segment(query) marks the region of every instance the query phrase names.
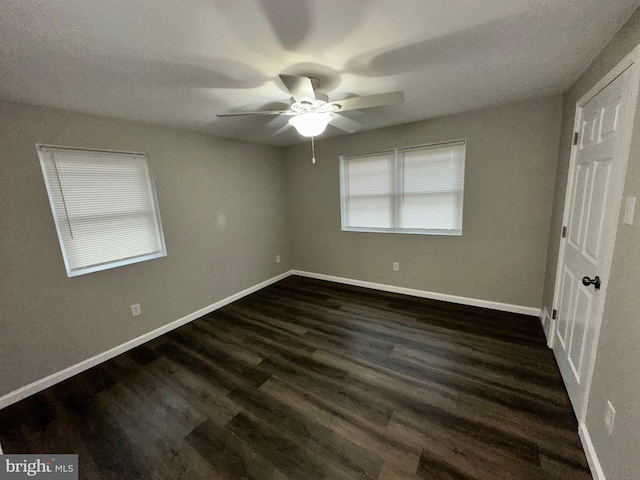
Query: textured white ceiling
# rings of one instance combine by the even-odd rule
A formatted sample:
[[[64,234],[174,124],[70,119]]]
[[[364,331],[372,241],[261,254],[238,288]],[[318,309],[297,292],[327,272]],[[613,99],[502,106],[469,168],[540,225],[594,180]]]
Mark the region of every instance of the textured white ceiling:
[[[216,135],[275,145],[286,145],[306,141],[293,130],[273,136],[288,118],[215,118],[217,112],[286,108],[289,97],[277,76],[281,73],[312,74],[324,80],[322,90],[334,99],[399,90],[405,91],[406,104],[349,113],[368,129],[399,124],[512,101],[565,91],[640,4],[636,0],[145,0],[1,0],[0,5],[0,98],[70,110],[204,131]],[[330,126],[324,136],[344,134]]]

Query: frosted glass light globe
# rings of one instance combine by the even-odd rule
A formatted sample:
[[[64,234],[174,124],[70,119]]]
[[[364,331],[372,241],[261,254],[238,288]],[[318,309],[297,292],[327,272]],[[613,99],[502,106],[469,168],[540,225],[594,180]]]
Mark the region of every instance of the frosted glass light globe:
[[[294,126],[301,135],[308,137],[314,137],[319,135],[325,131],[326,127],[332,118],[331,113],[322,113],[312,112],[310,113],[305,113],[294,116],[289,120],[289,123]]]

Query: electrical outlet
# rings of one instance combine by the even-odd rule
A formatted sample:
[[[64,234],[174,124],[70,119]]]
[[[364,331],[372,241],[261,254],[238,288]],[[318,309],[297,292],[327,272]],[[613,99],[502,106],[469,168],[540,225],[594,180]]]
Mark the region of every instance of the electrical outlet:
[[[132,316],[137,316],[141,315],[141,308],[139,303],[137,304],[131,305],[131,308]]]
[[[615,416],[616,413],[614,408],[610,401],[608,401],[605,413],[604,421],[609,435],[611,435],[613,431]]]
[[[278,255],[276,257],[276,263],[280,263],[281,261],[281,257],[282,256]]]
[[[393,271],[399,271],[399,262],[393,262]]]

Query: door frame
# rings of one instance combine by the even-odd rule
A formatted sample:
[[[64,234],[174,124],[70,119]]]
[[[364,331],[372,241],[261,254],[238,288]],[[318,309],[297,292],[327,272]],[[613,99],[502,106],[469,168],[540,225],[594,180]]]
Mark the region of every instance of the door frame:
[[[580,412],[575,412],[579,423],[585,422],[593,374],[595,369],[597,350],[612,262],[616,236],[620,218],[627,167],[629,158],[640,84],[640,45],[638,45],[586,93],[577,101],[572,136],[579,130],[584,105],[623,73],[630,69],[631,75],[629,105],[623,123],[620,166],[621,170],[618,181],[613,187],[612,193],[613,211],[617,214],[611,216],[606,225],[606,230],[609,234],[609,246],[603,254],[603,261],[604,269],[600,274],[602,281],[600,300],[596,306],[594,316],[595,326],[590,358],[585,378],[585,395]],[[579,145],[574,145],[572,140],[572,144],[563,212],[562,226],[568,225],[570,204],[573,193],[574,169]],[[560,286],[566,239],[561,237],[559,247],[552,309],[557,310],[560,296]],[[558,319],[553,319],[551,323],[548,345],[551,349],[555,346]]]

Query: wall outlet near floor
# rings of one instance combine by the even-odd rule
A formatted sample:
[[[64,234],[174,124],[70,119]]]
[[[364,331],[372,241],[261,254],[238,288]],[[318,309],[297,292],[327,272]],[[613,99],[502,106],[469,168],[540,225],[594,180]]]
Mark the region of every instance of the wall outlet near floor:
[[[281,261],[281,257],[280,255],[276,255],[276,263],[280,263]]]
[[[393,262],[393,271],[399,271],[399,262]]]
[[[137,304],[131,305],[131,308],[132,316],[137,316],[141,315],[141,307],[139,303]]]
[[[608,401],[605,413],[604,422],[610,436],[613,431],[615,416],[616,413],[614,408],[610,401]]]

